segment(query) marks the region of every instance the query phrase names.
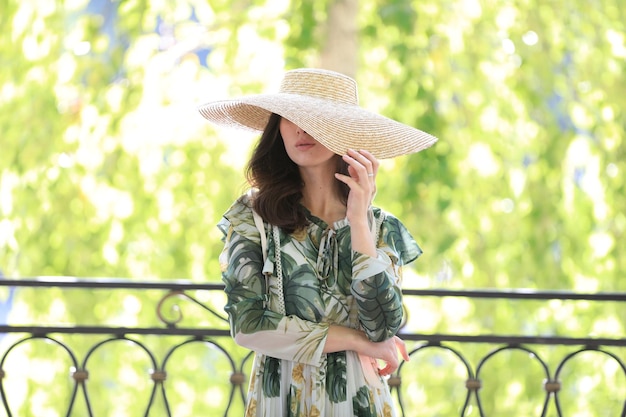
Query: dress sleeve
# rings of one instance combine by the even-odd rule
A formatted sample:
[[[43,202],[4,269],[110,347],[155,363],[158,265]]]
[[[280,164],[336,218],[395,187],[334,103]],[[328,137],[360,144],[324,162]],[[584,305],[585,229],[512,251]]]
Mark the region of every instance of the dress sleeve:
[[[305,320],[295,316],[285,316],[269,309],[266,278],[262,271],[264,262],[260,242],[260,234],[255,225],[250,206],[244,196],[227,211],[217,227],[224,233],[224,248],[220,256],[220,260],[227,299],[225,310],[228,314],[232,336],[239,345],[271,357],[320,366],[329,325],[325,323],[317,323]]]
[[[351,291],[357,302],[359,320],[369,339],[376,342],[385,340],[394,336],[400,328],[403,318],[403,311],[401,285],[401,268],[419,257],[423,253],[405,226],[396,218],[377,209],[374,216],[382,220],[379,239],[377,243],[377,259],[358,252],[353,252],[353,277],[351,287]]]

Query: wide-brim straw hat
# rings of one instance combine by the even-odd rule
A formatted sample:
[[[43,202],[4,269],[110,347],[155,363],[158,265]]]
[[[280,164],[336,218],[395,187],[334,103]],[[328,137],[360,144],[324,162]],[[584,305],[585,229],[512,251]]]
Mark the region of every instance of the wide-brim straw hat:
[[[272,113],[276,113],[295,124],[333,152],[342,155],[349,149],[370,151],[376,158],[383,159],[418,152],[431,146],[436,142],[437,138],[427,133],[365,109],[359,106],[357,86],[355,80],[345,75],[330,70],[303,68],[286,72],[280,86],[279,93],[251,95],[235,99],[209,102],[200,106],[199,110],[203,117],[218,125],[235,127],[262,133]]]

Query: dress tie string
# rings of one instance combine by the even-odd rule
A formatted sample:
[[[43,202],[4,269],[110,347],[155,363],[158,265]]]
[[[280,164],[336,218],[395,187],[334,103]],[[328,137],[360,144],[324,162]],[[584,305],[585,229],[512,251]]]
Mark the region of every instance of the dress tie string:
[[[337,234],[335,230],[331,228],[327,228],[323,233],[320,240],[317,264],[317,268],[318,278],[324,282],[328,286],[334,285],[337,279],[338,267],[338,255]]]

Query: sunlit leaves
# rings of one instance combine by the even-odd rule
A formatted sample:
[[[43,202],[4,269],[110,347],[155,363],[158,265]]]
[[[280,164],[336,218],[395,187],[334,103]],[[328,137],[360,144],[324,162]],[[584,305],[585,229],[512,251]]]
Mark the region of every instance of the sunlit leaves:
[[[517,286],[516,274],[533,276],[537,286],[558,287],[573,284],[571,272],[561,272],[561,278],[545,281],[538,277],[557,271],[563,259],[571,256],[580,259],[582,247],[571,243],[600,225],[596,223],[614,212],[605,202],[607,193],[613,194],[613,181],[604,171],[619,172],[612,156],[597,145],[606,140],[614,151],[618,136],[596,134],[623,123],[623,115],[617,116],[614,109],[624,103],[623,95],[615,95],[613,68],[623,42],[623,25],[618,18],[598,20],[614,7],[608,3],[603,10],[594,9],[590,19],[574,7],[557,8],[542,4],[538,9],[519,4],[491,5],[480,2],[444,2],[439,6],[412,3],[416,18],[411,35],[398,42],[393,31],[364,32],[371,47],[363,50],[369,65],[359,73],[363,79],[376,78],[377,82],[365,84],[389,99],[386,114],[439,135],[441,140],[435,147],[411,158],[414,163],[406,166],[395,164],[394,174],[403,176],[389,194],[401,193],[409,201],[435,177],[446,185],[455,182],[454,193],[441,192],[442,198],[454,201],[431,213],[428,201],[416,205],[420,218],[414,222],[426,249],[451,233],[472,242],[468,248],[476,264],[473,275],[476,285],[483,280],[475,275],[490,275],[495,259],[507,259],[497,269],[510,277],[509,286]],[[462,228],[450,230],[454,223],[436,221],[447,218],[446,211],[455,209]],[[442,142],[446,142],[444,156],[447,166],[430,164]],[[455,259],[460,255],[445,251],[432,254],[433,266],[441,265],[437,258]],[[482,256],[485,246],[482,242],[503,252],[497,256]],[[373,29],[386,6],[382,7],[368,17]],[[416,215],[415,205],[406,203],[408,219]],[[576,141],[583,141],[586,151],[576,150],[571,145]],[[425,229],[422,224],[439,224],[434,230]],[[405,182],[409,171],[416,172],[411,181]],[[526,247],[522,258],[515,247]],[[395,94],[383,94],[383,90],[390,87]],[[502,235],[504,224],[512,229]],[[485,215],[491,225],[485,229]],[[460,274],[462,262],[455,266]],[[383,190],[378,201],[387,196]]]
[[[218,254],[222,246],[215,222],[244,187],[242,171],[252,137],[208,126],[194,110],[199,102],[274,89],[283,69],[316,64],[325,38],[325,23],[331,1],[194,0],[170,2],[11,1],[1,2],[0,31],[0,266],[6,275],[128,276],[134,278],[188,278],[202,281],[219,279]],[[393,0],[359,2],[360,104],[437,135],[441,140],[430,150],[382,163],[376,202],[402,219],[426,252],[414,268],[420,276],[404,285],[471,287],[527,287],[589,291],[624,291],[626,216],[625,78],[626,70],[626,15],[621,1],[517,2]],[[588,307],[555,305],[530,313],[523,324],[512,321],[518,311],[512,305],[476,305],[438,315],[428,310],[433,325],[424,331],[446,330],[449,324],[462,329],[508,329],[513,322],[528,332],[564,331],[608,335],[624,334],[623,312],[613,305],[600,312]],[[116,312],[111,300],[102,298],[90,316],[101,321]],[[73,299],[66,315],[86,318],[90,305]],[[51,313],[34,302],[35,320]]]

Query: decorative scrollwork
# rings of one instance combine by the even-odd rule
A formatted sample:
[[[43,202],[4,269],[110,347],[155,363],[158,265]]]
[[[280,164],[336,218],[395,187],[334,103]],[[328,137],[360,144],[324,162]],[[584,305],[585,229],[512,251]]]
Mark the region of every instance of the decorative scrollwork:
[[[174,328],[183,319],[183,315],[178,304],[175,304],[170,307],[170,311],[176,312],[176,316],[171,320],[166,318],[163,312],[165,302],[171,298],[175,298],[185,294],[183,291],[177,290],[172,290],[165,295],[157,304],[156,313],[160,321],[164,323],[168,328]]]
[[[170,307],[170,311],[174,313],[174,318],[168,319],[164,313],[165,303],[172,298],[183,298],[199,306],[221,320],[227,322],[227,318],[220,314],[210,307],[206,305],[182,290],[170,290],[158,303],[156,309],[156,313],[160,321],[165,324],[169,328],[175,328],[177,324],[181,322],[183,318],[183,314],[181,309],[178,304],[174,304]]]
[[[129,288],[162,292],[156,310],[161,323],[152,327],[114,327],[100,323],[85,326],[76,324],[62,325],[45,323],[35,326],[28,324],[0,324],[0,338],[9,335],[15,336],[2,340],[0,351],[0,416],[15,417],[15,410],[28,406],[28,397],[21,404],[11,395],[15,388],[14,378],[23,378],[13,369],[20,369],[22,355],[29,350],[29,343],[43,340],[61,351],[51,354],[49,349],[33,350],[32,358],[55,359],[65,370],[69,364],[71,394],[67,404],[56,404],[65,408],[62,415],[72,415],[76,406],[87,410],[86,415],[97,415],[91,393],[95,396],[96,389],[106,395],[110,387],[101,382],[114,380],[119,387],[133,386],[134,377],[125,381],[126,375],[141,375],[149,369],[150,384],[139,386],[136,392],[148,398],[142,415],[162,415],[171,417],[178,401],[187,401],[186,393],[179,395],[176,385],[188,370],[202,372],[218,370],[208,381],[209,386],[192,387],[197,392],[206,392],[207,388],[221,391],[224,399],[222,411],[225,416],[243,408],[246,401],[246,382],[255,354],[236,345],[227,328],[227,320],[210,307],[208,299],[195,299],[196,291],[211,291],[219,297],[223,296],[223,287],[218,283],[139,282],[90,279],[86,280],[65,279],[52,282],[47,280],[0,280],[0,287],[35,287],[43,290],[54,286],[117,291],[125,291]],[[567,411],[561,404],[571,407],[572,388],[578,374],[572,367],[579,367],[601,381],[606,392],[618,393],[599,405],[603,416],[626,417],[623,383],[626,372],[625,350],[626,341],[621,334],[600,338],[556,336],[437,334],[418,334],[405,327],[400,335],[408,344],[412,364],[402,361],[396,373],[389,378],[388,383],[399,403],[399,415],[408,415],[422,399],[412,394],[417,390],[428,389],[430,383],[439,384],[451,394],[446,400],[461,414],[491,415],[484,407],[483,398],[499,390],[502,379],[498,374],[507,353],[523,354],[524,362],[518,367],[518,358],[508,364],[504,362],[505,369],[523,377],[533,387],[543,385],[543,390],[528,389],[535,394],[525,402],[534,402],[541,415],[565,416]],[[625,302],[626,296],[621,293],[586,295],[567,293],[545,293],[530,295],[526,292],[502,293],[495,291],[406,290],[410,296],[452,296],[578,300]],[[187,328],[180,324],[183,319],[180,298],[190,301],[218,318],[211,317],[208,324],[193,323]],[[595,361],[588,361],[580,357],[586,353],[602,356],[616,372],[618,386]],[[440,372],[441,360],[447,366],[455,367],[454,375],[443,375],[442,381],[431,377],[425,364],[435,366],[434,372]],[[135,370],[129,374],[121,374],[106,361],[114,355],[124,355],[129,345],[131,349],[118,366]],[[216,415],[212,396],[205,396],[206,406],[212,410],[201,415]],[[59,387],[55,380],[49,384],[50,395],[57,395]],[[203,346],[208,350],[184,350],[188,345]],[[500,405],[490,397],[488,407],[496,408]],[[437,361],[431,362],[430,350],[437,353]],[[476,349],[477,344],[487,345],[488,350]],[[162,414],[151,409],[160,406],[164,409]],[[527,364],[543,369],[529,371]],[[82,360],[75,353],[86,350]],[[407,319],[411,304],[407,299]],[[559,350],[539,348],[557,346]],[[105,348],[110,345],[116,346],[111,351]]]

